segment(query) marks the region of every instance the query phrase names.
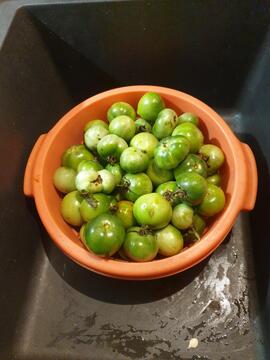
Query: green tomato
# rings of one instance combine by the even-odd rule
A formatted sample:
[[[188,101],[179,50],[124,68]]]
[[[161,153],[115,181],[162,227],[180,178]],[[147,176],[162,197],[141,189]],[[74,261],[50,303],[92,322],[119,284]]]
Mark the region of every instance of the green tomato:
[[[165,138],[171,135],[173,131],[178,124],[178,120],[177,115],[175,111],[169,108],[165,108],[159,113],[157,118],[154,124],[152,131],[156,138],[161,139]]]
[[[149,165],[147,169],[147,174],[151,180],[154,186],[157,186],[165,182],[169,181],[173,179],[173,174],[172,170],[168,170],[159,168],[155,162],[156,161],[152,160]]]
[[[199,125],[199,121],[198,117],[194,114],[189,112],[185,112],[187,113],[184,113],[178,117],[178,119],[180,124],[183,123],[191,123],[197,126]]]
[[[97,146],[97,151],[100,156],[105,159],[110,163],[114,163],[119,160],[122,153],[128,146],[125,140],[116,135],[112,134],[109,134],[102,138],[99,142]]]
[[[169,170],[174,168],[178,166],[181,161],[183,161],[188,154],[190,148],[189,141],[185,138],[181,136],[171,136],[173,137],[168,137],[161,140],[159,144],[156,148],[154,158],[156,163],[158,167]]]
[[[64,196],[64,197],[61,203],[61,214],[64,220],[69,224],[73,226],[81,226],[83,222],[80,211],[81,201],[82,203],[83,198],[78,191],[73,191]]]
[[[183,249],[184,243],[182,235],[180,231],[173,226],[169,224],[164,228],[156,232],[156,238],[160,254],[167,257],[176,255],[177,254]]]
[[[131,105],[125,102],[116,102],[118,103],[114,103],[109,109],[107,113],[107,117],[109,122],[110,122],[115,118],[121,115],[125,115],[130,117],[131,119],[135,121],[136,117],[136,115],[135,111]]]
[[[198,128],[192,123],[187,123],[187,122],[179,125],[175,128],[172,134],[172,136],[178,136],[180,135],[184,137],[189,141],[190,145],[190,152],[193,153],[197,153],[202,146],[203,144],[204,138],[202,133],[199,128]]]
[[[141,118],[139,118],[135,121],[136,133],[146,132],[151,133],[152,129],[152,126],[145,120]]]
[[[112,207],[116,204],[116,200],[111,196],[101,193],[96,193],[98,194],[93,194],[84,198],[81,204],[80,208],[80,212],[82,217],[85,222],[89,222],[101,214],[109,212],[111,207]]]
[[[197,208],[199,214],[205,216],[213,216],[222,211],[225,205],[225,196],[223,191],[221,188],[214,185],[208,183],[207,192],[201,203],[198,207],[198,210]]]
[[[120,185],[124,196],[127,200],[129,200],[133,202],[135,201],[141,196],[145,194],[151,193],[153,189],[152,183],[150,179],[147,175],[143,173],[131,174],[129,173],[124,176]]]
[[[165,106],[163,100],[159,94],[153,92],[149,92],[144,94],[141,98],[138,103],[137,112],[141,117],[147,121],[151,122],[155,121],[159,113]]]
[[[61,161],[62,166],[71,168],[77,171],[78,166],[82,160],[94,160],[94,157],[92,153],[88,151],[84,145],[74,145],[70,147],[63,153]]]
[[[81,226],[79,234],[81,240],[84,245],[85,245],[85,238],[84,233],[86,224],[85,223]]]
[[[136,224],[136,221],[133,214],[133,203],[130,201],[122,200],[117,203],[116,208],[117,209],[115,213],[115,214],[121,221],[125,229],[132,227]]]
[[[115,179],[115,184],[118,185],[120,183],[123,176],[123,172],[119,164],[107,164],[106,169],[107,170],[113,174]]]
[[[84,132],[85,132],[90,128],[97,125],[100,125],[107,129],[108,129],[108,125],[105,121],[98,119],[94,120],[90,120],[89,122],[87,122],[84,128]]]
[[[195,172],[187,172],[179,175],[176,182],[179,188],[179,189],[183,191],[183,196],[182,200],[186,202],[191,205],[196,205],[200,203],[203,199],[206,194],[207,190],[207,182],[205,178]]]
[[[105,136],[109,134],[109,131],[104,126],[100,125],[96,125],[91,127],[84,133],[84,142],[87,148],[92,151],[96,151],[99,141]]]
[[[102,165],[98,162],[94,160],[83,160],[78,166],[77,171],[79,172],[83,170],[93,170],[98,171],[103,169]]]
[[[208,170],[208,175],[213,175],[223,164],[225,159],[224,156],[223,151],[217,146],[211,144],[207,144],[205,145],[204,145],[200,148],[199,152],[202,157],[206,162]]]
[[[193,220],[193,209],[188,205],[184,203],[183,203],[176,205],[174,209],[173,208],[172,220],[172,224],[177,228],[181,230],[187,229],[188,228],[192,226]]]
[[[136,200],[134,204],[133,211],[135,217],[137,221],[140,225],[147,225],[154,229],[159,229],[165,227],[170,222],[172,215],[172,209],[170,203],[166,200],[159,194],[154,193],[143,195]]]
[[[75,170],[71,168],[64,167],[60,167],[56,169],[56,170],[53,177],[53,181],[56,188],[58,190],[63,193],[68,193],[72,191],[76,190],[75,182],[76,174]]]
[[[149,162],[149,157],[145,153],[138,149],[134,147],[127,147],[122,153],[120,159],[120,165],[123,170],[130,173],[136,173],[141,172],[147,169]]]
[[[113,134],[117,135],[127,141],[129,141],[135,134],[135,129],[136,129],[134,120],[132,120],[129,116],[123,115],[121,115],[116,117],[110,122],[109,129],[110,133]]]
[[[130,145],[138,149],[147,154],[149,158],[153,158],[155,149],[158,144],[158,141],[155,136],[149,133],[139,133],[133,137],[130,143]]]
[[[87,248],[97,255],[102,256],[108,257],[114,254],[119,250],[123,243],[125,238],[125,230],[121,222],[115,215],[107,214],[101,214],[92,221],[87,223],[84,231],[85,237],[85,241]]]
[[[221,186],[221,178],[220,174],[215,174],[213,175],[212,175],[206,178],[207,182],[213,185],[220,186]]]
[[[75,182],[77,190],[83,194],[87,194],[92,193],[101,192],[103,189],[102,183],[102,179],[98,172],[92,169],[88,170],[83,170],[78,173],[76,177]]]
[[[179,189],[176,182],[174,181],[169,181],[159,185],[156,190],[156,193],[158,193],[164,197],[167,201],[169,201],[172,206],[174,206],[178,204],[181,200],[183,196],[181,189],[180,191]]]
[[[195,230],[199,235],[200,236],[202,235],[206,227],[206,223],[203,218],[198,215],[199,214],[194,214],[193,217],[193,222],[192,224]]]
[[[114,175],[109,171],[105,169],[101,169],[103,170],[98,171],[98,173],[102,180],[102,191],[106,194],[107,194],[111,193],[114,189],[116,185],[116,181]]]
[[[138,262],[144,262],[153,260],[157,254],[158,250],[158,247],[155,236],[152,232],[143,228],[137,227],[133,227],[128,229],[123,246],[125,254],[132,260]]]
[[[205,162],[198,156],[194,154],[189,154],[179,165],[174,171],[174,176],[177,181],[178,176],[183,173],[186,172],[195,172],[204,177],[208,176],[207,175],[207,166]]]

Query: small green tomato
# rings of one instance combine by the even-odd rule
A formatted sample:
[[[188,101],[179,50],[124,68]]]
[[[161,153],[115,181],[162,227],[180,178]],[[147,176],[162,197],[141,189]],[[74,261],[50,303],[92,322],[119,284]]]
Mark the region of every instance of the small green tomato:
[[[110,122],[109,129],[110,133],[118,136],[122,138],[128,142],[135,134],[136,126],[135,128],[135,123],[129,116],[123,115],[121,115],[116,117]]]
[[[125,102],[116,102],[118,103],[114,103],[109,109],[107,113],[107,117],[109,122],[110,122],[115,118],[121,115],[125,115],[130,117],[131,119],[135,121],[136,115],[135,111],[131,105]]]
[[[103,188],[102,183],[102,179],[98,172],[92,169],[88,170],[83,170],[78,173],[76,177],[75,182],[77,190],[83,194],[101,192]]]
[[[87,148],[92,151],[96,151],[97,147],[97,145],[101,139],[105,136],[109,134],[109,132],[104,126],[100,125],[96,125],[91,127],[84,133],[84,142]]]
[[[154,124],[152,131],[156,138],[161,139],[162,139],[171,135],[173,131],[178,124],[178,120],[177,115],[175,111],[169,108],[165,108],[159,113],[157,118]]]
[[[106,194],[107,194],[111,193],[114,189],[116,185],[116,183],[114,175],[109,171],[105,169],[98,171],[98,173],[101,178],[102,182],[102,191]]]
[[[64,220],[69,224],[73,226],[80,226],[83,224],[83,220],[80,211],[81,201],[82,203],[83,198],[79,192],[77,191],[73,191],[67,194],[66,194],[61,203],[61,214]]]
[[[157,138],[153,135],[149,133],[139,133],[133,137],[130,143],[130,145],[138,149],[147,154],[149,158],[153,158],[155,149],[158,144],[158,142]]]
[[[156,232],[156,236],[157,242],[159,249],[159,253],[164,256],[169,257],[169,256],[173,256],[179,253],[183,248],[184,243],[182,235],[180,231],[173,226],[169,224],[164,228]]]
[[[68,193],[72,191],[76,190],[75,180],[76,176],[76,172],[72,168],[62,167],[58,167],[54,174],[53,181],[56,188],[58,190],[63,193]]]
[[[187,229],[188,228],[192,226],[193,220],[193,209],[189,206],[186,204],[182,203],[177,205],[176,205],[174,209],[173,208],[172,220],[172,224],[177,228],[181,230]]]
[[[141,117],[147,121],[151,122],[153,123],[156,119],[159,113],[165,106],[163,100],[159,94],[153,92],[149,92],[144,94],[141,98],[138,103],[137,112]]]

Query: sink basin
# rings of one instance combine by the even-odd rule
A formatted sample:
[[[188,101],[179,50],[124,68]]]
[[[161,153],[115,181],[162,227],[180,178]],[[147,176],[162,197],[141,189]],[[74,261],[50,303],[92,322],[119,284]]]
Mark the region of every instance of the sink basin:
[[[270,288],[269,284],[270,264],[269,260],[270,244],[267,234],[270,211],[270,121],[270,87],[269,34],[270,18],[269,1],[230,1],[224,6],[223,2],[167,1],[46,1],[0,1],[0,141],[2,172],[0,179],[0,270],[0,360],[30,360],[169,359],[262,360],[270,358]],[[150,84],[174,88],[199,98],[217,111],[226,121],[240,140],[249,144],[255,154],[258,167],[259,184],[256,208],[249,214],[241,213],[228,237],[213,254],[194,268],[169,278],[140,282],[105,278],[79,267],[57,249],[42,226],[32,200],[23,196],[23,175],[29,154],[39,134],[46,132],[70,109],[83,100],[103,91],[122,86]]]

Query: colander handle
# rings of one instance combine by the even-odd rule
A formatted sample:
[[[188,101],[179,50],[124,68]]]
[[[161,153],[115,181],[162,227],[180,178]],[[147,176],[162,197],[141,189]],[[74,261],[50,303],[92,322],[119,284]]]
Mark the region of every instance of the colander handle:
[[[43,134],[41,135],[40,135],[35,144],[30,154],[26,167],[24,177],[24,181],[23,190],[25,195],[31,197],[33,197],[33,176],[33,172],[36,159],[39,152],[39,150],[45,139],[46,135],[47,134]]]
[[[253,209],[255,205],[257,193],[258,181],[257,167],[254,155],[251,149],[247,144],[243,143],[241,143],[242,148],[244,155],[246,163],[247,170],[246,177],[246,182],[245,197],[243,202],[242,209],[244,211],[249,211]]]

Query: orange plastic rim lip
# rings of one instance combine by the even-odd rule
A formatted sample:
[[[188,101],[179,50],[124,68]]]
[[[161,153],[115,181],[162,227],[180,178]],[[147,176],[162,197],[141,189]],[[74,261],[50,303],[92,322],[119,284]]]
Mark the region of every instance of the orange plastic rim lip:
[[[118,88],[104,92],[90,98],[75,107],[66,114],[49,132],[46,136],[36,160],[33,177],[40,179],[33,182],[33,191],[36,204],[40,217],[47,231],[57,246],[69,257],[82,266],[101,274],[113,277],[125,279],[151,279],[163,277],[177,273],[189,268],[203,260],[215,250],[227,235],[241,210],[243,205],[245,194],[245,187],[240,185],[243,183],[243,175],[247,175],[247,170],[241,144],[228,126],[216,112],[199,100],[185,93],[167,88],[154,86],[141,85]],[[59,229],[47,206],[43,190],[43,185],[44,165],[48,151],[57,134],[74,115],[82,109],[106,97],[117,94],[118,95],[125,94],[129,92],[145,92],[150,91],[158,92],[162,96],[168,95],[180,98],[192,103],[198,108],[202,109],[207,116],[217,124],[229,145],[233,150],[233,160],[238,169],[235,175],[235,183],[229,204],[223,212],[219,220],[208,231],[199,242],[175,256],[151,262],[141,263],[122,262],[111,259],[105,259],[97,257],[77,245]]]

